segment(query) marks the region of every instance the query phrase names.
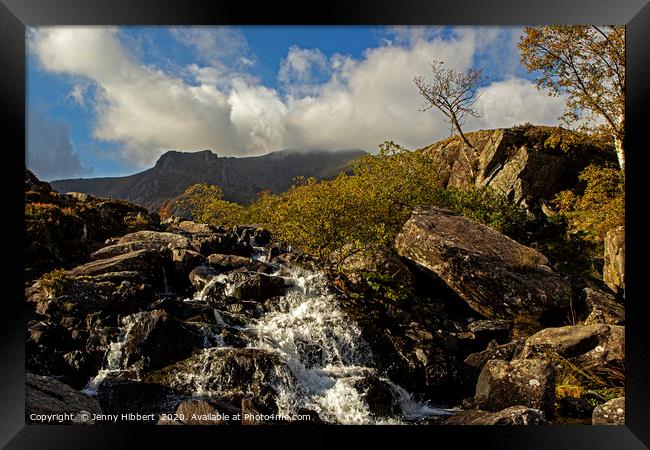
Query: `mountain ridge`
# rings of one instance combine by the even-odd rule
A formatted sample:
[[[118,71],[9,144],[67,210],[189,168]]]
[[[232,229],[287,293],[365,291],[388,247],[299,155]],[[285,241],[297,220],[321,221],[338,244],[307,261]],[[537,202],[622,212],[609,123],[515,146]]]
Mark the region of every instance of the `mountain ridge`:
[[[132,202],[144,206],[152,211],[157,211],[164,205],[180,196],[190,185],[203,182],[217,185],[222,189],[225,199],[233,202],[244,203],[254,200],[259,192],[267,190],[273,193],[279,193],[288,190],[296,176],[314,177],[318,179],[332,178],[342,172],[348,171],[352,162],[368,153],[359,149],[328,150],[324,149],[304,150],[291,148],[252,157],[222,157],[210,150],[186,152],[171,150],[161,155],[153,167],[134,174],[120,177],[83,178],[50,181],[51,187],[60,192],[81,192],[99,197],[113,198]]]

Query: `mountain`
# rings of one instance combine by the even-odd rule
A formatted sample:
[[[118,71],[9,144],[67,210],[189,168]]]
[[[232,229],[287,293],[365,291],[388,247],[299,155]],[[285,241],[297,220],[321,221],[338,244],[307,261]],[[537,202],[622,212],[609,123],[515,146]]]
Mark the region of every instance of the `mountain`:
[[[259,192],[266,190],[276,193],[284,192],[292,185],[294,177],[301,176],[323,179],[333,178],[340,173],[349,169],[352,162],[365,154],[363,150],[302,150],[288,149],[254,157],[220,157],[209,150],[189,153],[176,151],[168,151],[161,156],[153,168],[129,176],[100,178],[57,180],[50,183],[53,188],[60,192],[81,192],[100,197],[114,198],[139,204],[153,211],[157,211],[163,204],[178,197],[190,185],[203,182],[220,186],[226,200],[241,203],[245,203],[255,199]]]

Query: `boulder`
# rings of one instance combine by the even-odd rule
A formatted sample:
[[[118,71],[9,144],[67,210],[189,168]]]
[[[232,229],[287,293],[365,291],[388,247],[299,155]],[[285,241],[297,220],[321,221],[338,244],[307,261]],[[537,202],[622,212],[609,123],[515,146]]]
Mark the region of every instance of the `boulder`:
[[[211,266],[199,265],[190,272],[188,276],[190,282],[194,287],[197,291],[201,291],[205,286],[209,282],[216,276],[217,276],[218,272]]]
[[[403,261],[398,256],[387,250],[374,249],[370,249],[356,253],[345,259],[341,266],[341,270],[345,273],[350,281],[355,284],[363,283],[368,276],[372,276],[377,274],[392,277],[406,289],[412,288],[415,281],[414,276]]]
[[[592,421],[592,425],[625,425],[625,397],[618,397],[598,406],[593,410]]]
[[[172,281],[173,286],[176,292],[183,292],[188,286],[188,279],[189,275],[194,268],[205,264],[205,257],[196,251],[184,249],[173,249],[171,257],[174,268],[174,275]]]
[[[122,348],[122,355],[124,367],[133,367],[142,371],[149,371],[158,369],[176,361],[183,359],[191,355],[193,351],[200,349],[209,344],[207,337],[198,329],[189,324],[178,321],[163,310],[154,310],[134,314],[123,319],[127,329]]]
[[[56,424],[77,422],[82,423],[92,423],[82,414],[101,414],[102,412],[99,404],[95,399],[80,392],[67,385],[47,376],[36,375],[27,371],[25,390],[25,409],[26,421],[30,423],[45,423]],[[46,421],[36,420],[35,415],[65,414],[74,414],[73,418],[69,419]]]
[[[625,358],[625,327],[621,326],[602,324],[578,325],[543,329],[527,339],[521,354],[518,358],[534,358],[548,352],[552,352],[571,361],[578,366],[596,366],[609,365],[623,369]]]
[[[473,353],[467,356],[463,362],[477,370],[476,375],[478,376],[479,372],[488,361],[493,360],[499,360],[510,361],[516,353],[517,349],[523,346],[524,342],[523,340],[516,340],[499,346],[496,341],[491,341],[485,350]]]
[[[549,267],[547,258],[532,248],[526,247],[486,226],[448,210],[432,207],[418,207],[397,236],[396,245],[399,254],[428,269],[441,279],[462,299],[473,309],[488,318],[512,319],[518,316],[530,317],[539,320],[555,320],[564,316],[571,299],[571,286]]]
[[[225,348],[213,347],[201,351],[186,359],[145,376],[144,381],[168,387],[189,395],[201,394],[205,398],[216,398],[238,404],[243,398],[270,395],[274,398],[277,394],[277,388],[284,386],[291,389],[296,382],[287,365],[274,353],[259,348]],[[277,412],[277,407],[273,406],[274,412]]]
[[[506,408],[497,412],[491,412],[479,410],[465,410],[451,416],[442,423],[445,425],[543,425],[547,423],[544,413],[540,410],[519,405]]]
[[[144,242],[153,245],[158,245],[166,247],[171,250],[178,249],[192,249],[189,239],[179,234],[166,232],[148,231],[137,231],[139,232],[130,233],[123,236],[119,239],[118,244],[122,244],[134,242]]]
[[[220,273],[231,271],[237,269],[244,268],[250,271],[259,272],[269,274],[276,270],[269,264],[246,257],[234,255],[216,254],[211,254],[207,260],[209,265],[216,269]]]
[[[625,309],[623,305],[617,302],[613,295],[603,290],[591,287],[583,288],[582,297],[583,307],[582,316],[585,317],[583,324],[587,325],[598,324],[625,325]]]
[[[181,221],[175,226],[179,229],[192,234],[201,233],[207,234],[212,233],[216,231],[215,227],[212,227],[211,225],[203,223],[198,223],[191,221]]]
[[[272,297],[284,295],[285,287],[284,279],[280,277],[272,276],[261,273],[243,274],[245,279],[236,283],[233,288],[233,297],[239,300],[247,300],[262,301]]]
[[[192,239],[191,241],[193,249],[205,256],[217,253],[222,254],[232,254],[234,251],[237,238],[231,234],[227,233],[213,233],[208,235],[200,234],[192,235]]]
[[[623,225],[608,232],[605,238],[604,243],[605,250],[604,255],[603,279],[608,286],[615,292],[620,292],[624,290],[625,286],[625,231]]]
[[[376,418],[386,418],[393,417],[401,413],[399,402],[394,392],[389,383],[375,376],[368,376],[360,379],[353,383],[353,387],[361,394],[371,414]]]
[[[510,362],[498,360],[490,360],[484,366],[478,379],[474,399],[479,409],[491,411],[498,411],[510,406],[523,405],[527,407],[541,410],[550,417],[553,413],[555,398],[555,372],[551,363],[541,360],[517,360]]]
[[[160,245],[160,243],[148,241],[136,241],[119,244],[115,244],[106,246],[90,254],[90,260],[98,260],[110,258],[140,250],[148,249],[151,250],[156,250],[167,247],[164,245]]]
[[[69,271],[70,275],[80,276],[84,275],[89,276],[105,274],[110,272],[131,271],[135,271],[141,274],[146,283],[162,290],[165,288],[165,276],[164,268],[168,260],[169,255],[155,250],[151,250],[143,249],[105,259],[93,261],[74,268]]]

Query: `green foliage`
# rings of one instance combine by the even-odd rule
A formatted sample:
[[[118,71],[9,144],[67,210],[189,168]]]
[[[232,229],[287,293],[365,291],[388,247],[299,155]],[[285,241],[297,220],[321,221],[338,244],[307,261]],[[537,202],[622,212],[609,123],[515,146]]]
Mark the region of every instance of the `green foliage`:
[[[262,192],[256,202],[246,206],[237,205],[224,200],[219,187],[203,184],[191,186],[184,194],[185,201],[196,220],[221,225],[232,225],[238,223],[259,223],[270,229],[278,239],[291,243],[300,251],[317,258],[324,268],[338,273],[342,263],[352,255],[365,250],[392,246],[394,240],[416,205],[431,204],[452,209],[505,233],[514,234],[522,230],[526,220],[525,211],[509,202],[501,195],[487,188],[466,189],[444,188],[432,170],[431,156],[419,151],[409,151],[391,141],[381,144],[378,155],[368,155],[355,162],[352,175],[342,174],[332,180],[321,181],[299,178],[287,192],[277,195]],[[370,280],[379,289],[378,280]]]
[[[41,283],[49,297],[56,297],[69,288],[73,284],[74,278],[68,274],[64,269],[56,269],[44,275],[41,279]]]
[[[585,145],[592,147],[598,145],[611,151],[612,140],[610,135],[603,133],[599,130],[572,130],[556,127],[533,125],[529,123],[515,125],[512,129],[521,133],[532,146],[542,149],[549,150],[559,150],[567,153],[570,149]]]
[[[376,272],[371,272],[364,275],[364,281],[366,285],[375,296],[394,301],[402,301],[408,298],[412,292],[412,286],[405,284],[402,278],[397,274],[391,274]]]
[[[574,191],[562,191],[553,199],[553,203],[567,220],[571,232],[584,234],[587,240],[602,241],[609,230],[624,224],[624,186],[621,171],[616,167],[590,165],[578,176],[582,184]]]

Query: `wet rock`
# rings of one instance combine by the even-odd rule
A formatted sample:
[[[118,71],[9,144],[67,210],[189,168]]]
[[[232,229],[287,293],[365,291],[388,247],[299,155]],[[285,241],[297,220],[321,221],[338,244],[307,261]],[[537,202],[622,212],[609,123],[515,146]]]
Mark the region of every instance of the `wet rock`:
[[[192,235],[192,247],[197,251],[206,257],[212,254],[218,253],[221,254],[229,254],[233,253],[236,240],[236,238],[230,234],[224,233],[213,234],[215,233],[207,235]]]
[[[523,405],[527,407],[541,410],[549,416],[553,414],[555,398],[555,371],[551,364],[542,360],[516,360],[511,362],[496,360],[490,360],[484,366],[479,377],[474,398],[479,408],[490,411],[498,411],[510,406]]]
[[[201,291],[218,273],[214,268],[210,266],[201,265],[196,267],[190,272],[188,276],[189,280],[192,285],[197,291]]]
[[[115,244],[106,246],[94,252],[90,256],[90,260],[94,261],[104,259],[110,258],[140,250],[158,250],[162,248],[166,248],[166,246],[158,242],[146,241],[136,241],[132,242],[128,242],[120,244]]]
[[[101,414],[102,411],[98,402],[94,399],[74,389],[69,386],[54,379],[46,376],[37,375],[27,372],[26,376],[25,395],[25,409],[26,421],[32,423],[49,423],[34,420],[29,418],[33,414],[77,414],[84,411],[91,414]],[[50,423],[54,424],[63,423],[72,423],[71,419],[60,422],[55,421]]]
[[[252,236],[255,246],[262,247],[268,244],[271,240],[271,234],[269,230],[262,228],[256,228],[253,233]]]
[[[205,265],[205,257],[199,253],[192,250],[182,249],[176,249],[172,251],[172,261],[174,268],[172,280],[174,289],[177,292],[184,292],[188,287],[188,276],[195,267]]]
[[[208,264],[214,268],[220,273],[228,272],[237,269],[244,268],[250,271],[259,272],[269,274],[276,270],[269,264],[246,257],[234,255],[213,254],[208,257]]]
[[[145,378],[146,382],[154,383],[192,395],[196,392],[201,392],[204,397],[216,398],[234,403],[241,402],[243,398],[270,395],[277,395],[276,388],[284,386],[288,388],[295,384],[294,378],[286,364],[275,354],[262,349],[250,348],[221,348],[216,347],[206,349],[186,359],[149,374]]]
[[[605,261],[603,271],[603,279],[608,286],[615,292],[623,292],[625,285],[625,231],[623,225],[607,232],[604,242],[605,249],[604,256]]]
[[[362,378],[354,383],[354,388],[362,395],[367,406],[371,414],[376,418],[384,418],[393,417],[401,413],[401,409],[398,401],[391,387],[386,381],[374,376],[369,376]]]
[[[128,327],[122,350],[125,367],[134,367],[142,371],[151,371],[187,357],[195,350],[202,348],[208,344],[206,336],[197,329],[189,324],[181,322],[170,316],[167,312],[160,310],[142,312],[124,319]]]
[[[155,416],[144,422],[138,420],[138,424],[146,423],[154,424],[159,414],[172,412],[183,395],[168,387],[160,385],[120,378],[120,376],[106,378],[99,386],[97,390],[97,398],[105,414],[118,414],[118,422],[129,422],[122,419],[121,414],[128,412]]]
[[[285,286],[284,279],[280,277],[266,275],[261,273],[254,273],[250,274],[245,274],[244,280],[236,283],[233,288],[233,297],[240,300],[249,300],[262,301],[271,297],[284,295]]]
[[[497,412],[491,412],[479,410],[468,410],[462,411],[450,417],[443,422],[444,425],[546,425],[547,421],[542,411],[524,406],[519,405],[506,408]]]
[[[623,369],[625,357],[625,327],[621,326],[601,324],[579,325],[544,329],[528,338],[519,358],[533,358],[548,352],[552,352],[570,360],[576,365],[596,366],[609,365]]]
[[[512,319],[518,316],[525,316],[541,320],[553,320],[564,316],[571,299],[571,290],[569,284],[551,269],[545,256],[533,249],[524,246],[486,226],[448,210],[432,207],[421,207],[416,209],[396,239],[396,247],[399,254],[428,269],[440,278],[473,309],[488,318]]]
[[[572,418],[588,418],[592,417],[594,406],[588,401],[584,399],[568,396],[561,398],[558,402],[558,411],[561,416]]]
[[[593,425],[625,425],[625,397],[618,397],[598,406],[593,410],[592,421]]]

